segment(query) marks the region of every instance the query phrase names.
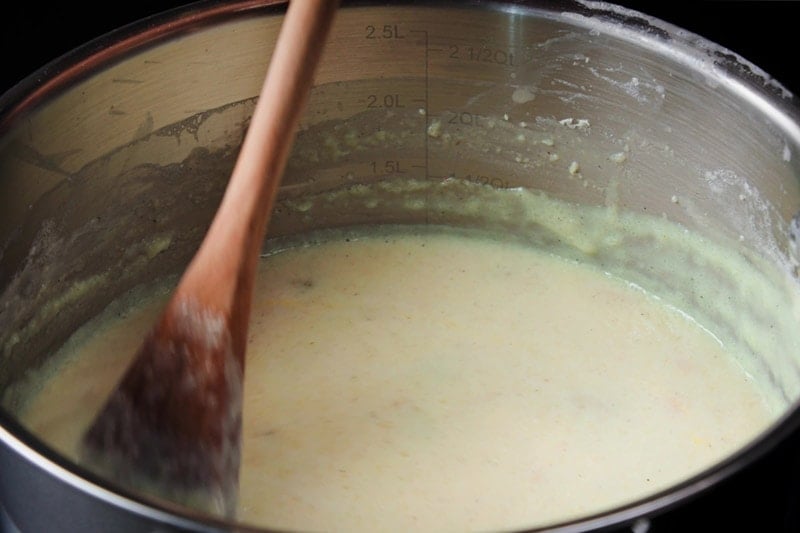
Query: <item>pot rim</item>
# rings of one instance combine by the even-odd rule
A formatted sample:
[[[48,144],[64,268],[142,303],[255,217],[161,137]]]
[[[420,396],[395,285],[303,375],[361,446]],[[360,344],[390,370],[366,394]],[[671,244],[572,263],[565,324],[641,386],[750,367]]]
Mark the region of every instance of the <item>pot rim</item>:
[[[800,148],[800,107],[796,96],[760,68],[728,49],[684,29],[638,11],[604,2],[589,0],[467,0],[455,5],[444,0],[394,0],[390,2],[374,2],[367,0],[343,0],[342,7],[410,5],[484,9],[564,20],[587,28],[599,27],[618,38],[649,47],[695,70],[701,65],[713,67],[706,74],[754,106],[774,123]],[[201,0],[138,20],[94,39],[50,62],[19,82],[0,97],[0,137],[13,126],[16,120],[71,86],[96,72],[151,46],[225,20],[284,12],[285,0],[239,0],[228,3],[218,0]],[[235,530],[254,533],[272,530],[220,519],[121,488],[87,470],[47,446],[0,406],[0,442],[25,460],[72,487],[118,508],[174,526],[199,531]],[[735,474],[755,464],[790,435],[800,431],[800,403],[796,402],[782,416],[744,446],[722,460],[678,484],[618,507],[554,525],[534,528],[524,531],[570,533],[611,528],[661,514],[704,493],[728,480]]]

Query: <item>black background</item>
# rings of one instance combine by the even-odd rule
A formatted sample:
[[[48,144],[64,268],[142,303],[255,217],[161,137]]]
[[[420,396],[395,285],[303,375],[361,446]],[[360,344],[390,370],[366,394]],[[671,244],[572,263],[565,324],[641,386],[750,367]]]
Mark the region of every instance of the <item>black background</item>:
[[[696,33],[728,48],[762,68],[795,94],[800,96],[800,60],[800,1],[710,1],[686,2],[622,0],[617,2],[657,17]],[[800,532],[800,435],[796,434],[772,454],[717,490],[654,521],[649,532],[733,531]],[[0,94],[47,63],[78,46],[107,32],[152,14],[190,3],[185,1],[152,1],[138,0],[122,3],[91,4],[84,2],[63,2],[54,6],[23,0],[16,0],[0,8],[0,31],[2,62],[0,66]]]
[[[795,94],[800,94],[800,83],[798,53],[800,49],[800,1],[704,1],[688,2],[619,0],[619,3],[657,17],[699,34],[732,50],[760,67],[782,83]],[[52,6],[28,0],[8,1],[0,12],[0,33],[2,56],[0,92],[4,92],[11,86],[52,60],[80,45],[111,30],[153,14],[189,3],[185,0],[138,1],[98,3],[80,2],[63,2]]]

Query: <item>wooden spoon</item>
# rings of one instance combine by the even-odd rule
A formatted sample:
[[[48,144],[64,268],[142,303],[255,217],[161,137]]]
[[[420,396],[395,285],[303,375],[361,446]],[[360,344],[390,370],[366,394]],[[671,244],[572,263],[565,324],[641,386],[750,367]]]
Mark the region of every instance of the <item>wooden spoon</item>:
[[[147,492],[205,511],[231,518],[237,503],[244,359],[255,272],[274,199],[332,20],[339,2],[335,0],[291,0],[254,113],[222,202],[200,248],[186,270],[159,320],[145,339],[130,367],[83,437],[80,452],[82,462],[91,469],[123,485]]]

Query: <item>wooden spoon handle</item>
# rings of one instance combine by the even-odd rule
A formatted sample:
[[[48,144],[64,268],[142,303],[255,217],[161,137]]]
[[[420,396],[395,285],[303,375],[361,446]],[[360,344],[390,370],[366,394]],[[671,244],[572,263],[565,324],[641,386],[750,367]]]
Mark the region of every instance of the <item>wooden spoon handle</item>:
[[[84,437],[81,451],[82,461],[96,471],[120,483],[195,507],[233,516],[236,506],[241,439],[241,411],[244,359],[256,264],[277,190],[337,3],[332,0],[291,0],[257,105],[221,204],[203,243],[180,281],[160,320],[145,340],[134,361]]]
[[[178,291],[199,299],[199,304],[228,315],[234,330],[247,330],[255,270],[277,189],[281,180],[300,118],[304,110],[312,80],[338,4],[338,0],[291,0],[265,80],[238,158],[220,207],[201,246],[178,286]],[[244,339],[233,339],[236,354],[243,354]]]

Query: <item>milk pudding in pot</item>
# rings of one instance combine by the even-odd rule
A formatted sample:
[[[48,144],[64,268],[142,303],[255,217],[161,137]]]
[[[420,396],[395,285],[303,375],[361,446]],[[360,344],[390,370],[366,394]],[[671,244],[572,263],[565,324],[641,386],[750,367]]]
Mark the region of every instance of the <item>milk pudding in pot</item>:
[[[448,182],[431,187],[445,205],[449,190],[525,207],[568,243],[607,261],[606,267],[548,247],[486,231],[439,226],[386,226],[323,231],[270,243],[260,264],[246,365],[243,449],[238,517],[244,523],[289,530],[379,531],[487,531],[546,525],[613,508],[668,487],[699,472],[737,450],[777,418],[781,401],[737,342],[704,320],[703,309],[680,308],[665,279],[660,294],[623,275],[637,255],[658,249],[665,269],[697,277],[696,295],[718,295],[727,271],[751,275],[742,284],[761,284],[758,271],[742,272],[736,257],[665,221],[612,215],[607,210],[573,206],[532,193]],[[60,451],[74,458],[78,439],[112,389],[170,292],[171,280],[132,292],[73,336],[42,378],[35,379],[21,415],[28,427]],[[704,277],[699,265],[712,265],[712,275]]]

